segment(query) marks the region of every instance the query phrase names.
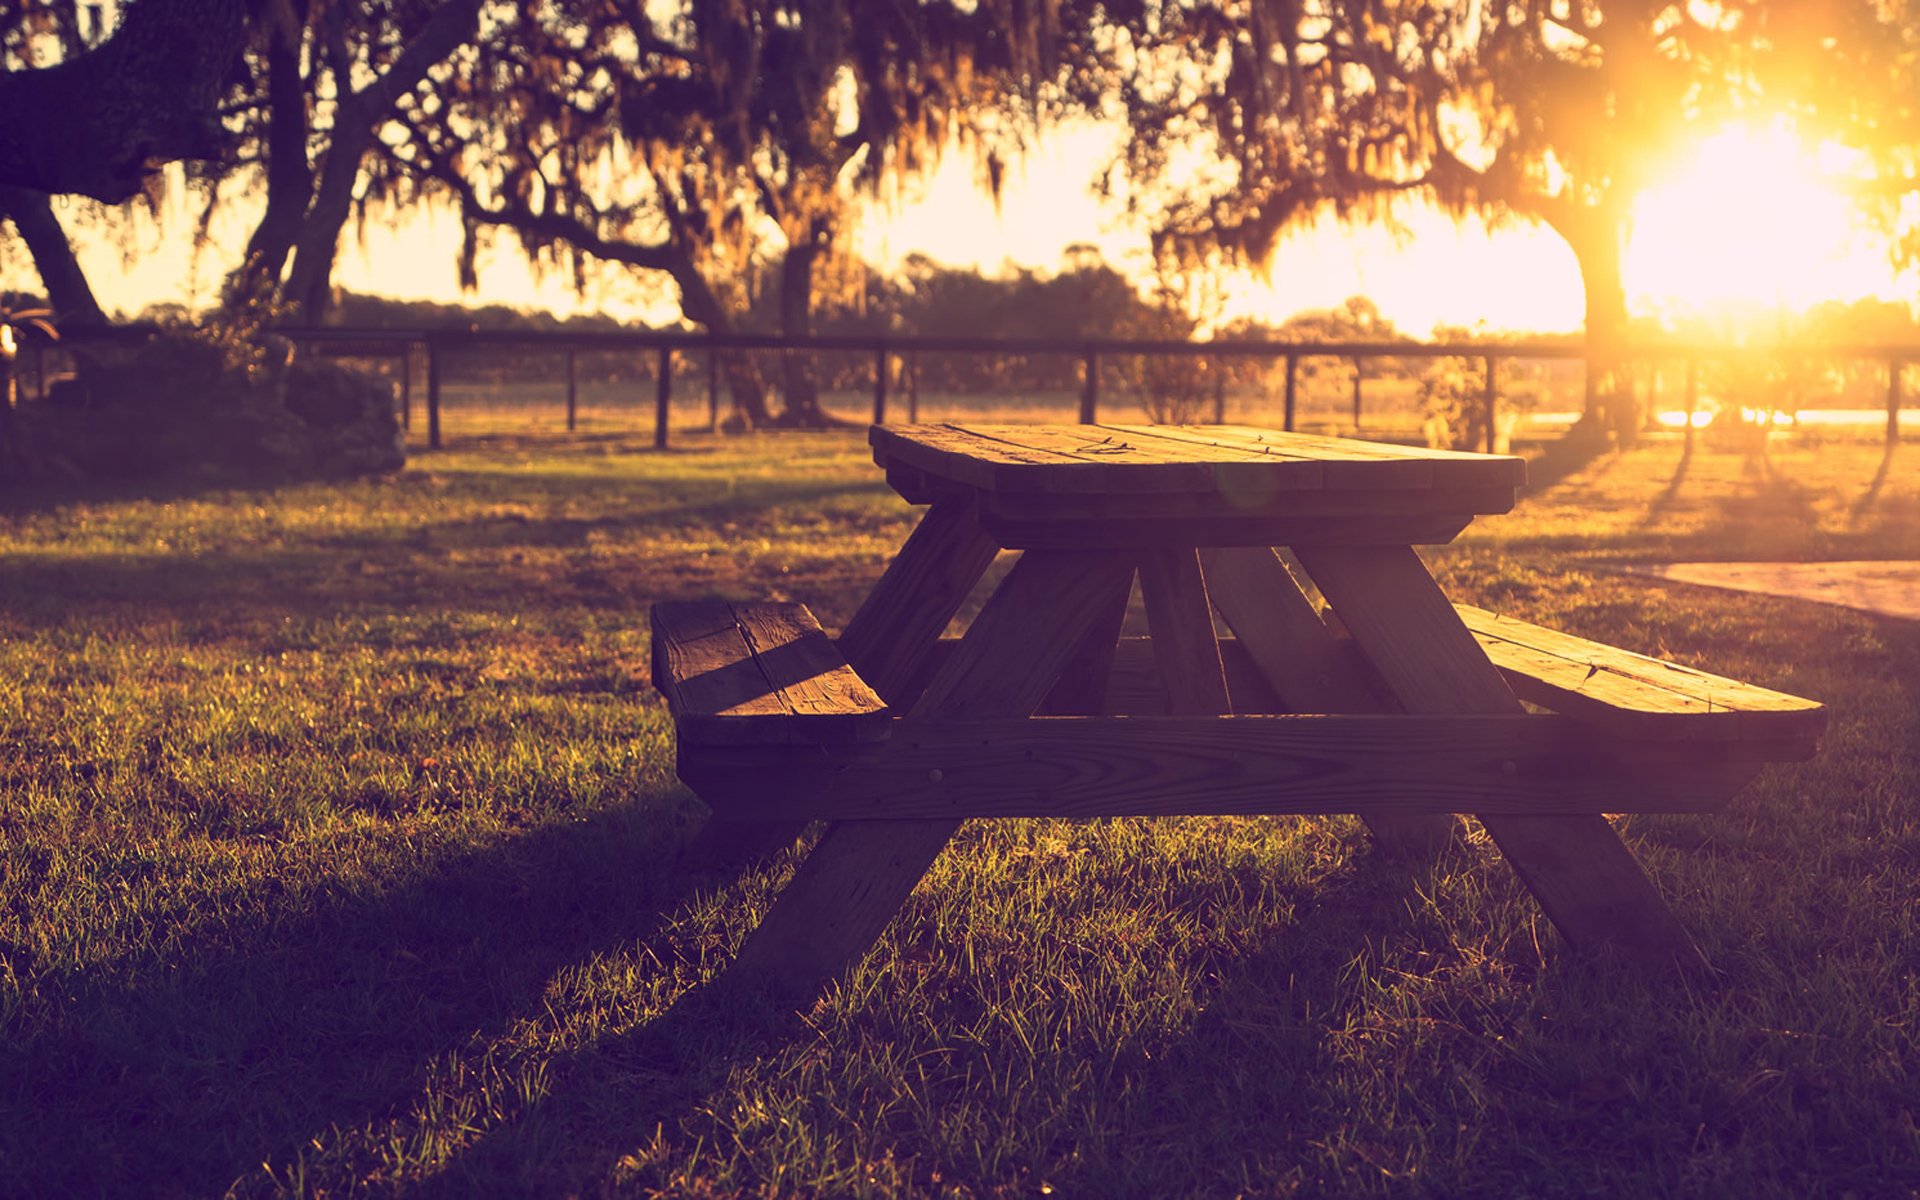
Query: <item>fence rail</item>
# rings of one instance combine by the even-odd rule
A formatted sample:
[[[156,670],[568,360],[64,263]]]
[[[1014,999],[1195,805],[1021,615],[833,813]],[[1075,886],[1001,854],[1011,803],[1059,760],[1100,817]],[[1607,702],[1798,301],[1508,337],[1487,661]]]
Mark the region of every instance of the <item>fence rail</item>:
[[[1481,393],[1487,450],[1494,448],[1500,366],[1511,359],[1586,361],[1589,349],[1578,341],[1472,342],[1305,342],[1274,340],[1192,341],[1162,339],[1013,339],[955,336],[833,335],[794,338],[769,334],[713,334],[685,331],[567,331],[318,327],[273,331],[294,344],[345,356],[399,359],[403,418],[411,427],[413,366],[417,353],[426,356],[428,448],[440,449],[443,361],[449,353],[510,350],[564,355],[566,428],[576,428],[579,354],[650,350],[657,356],[654,419],[654,445],[668,446],[674,352],[703,352],[709,414],[718,417],[721,356],[740,351],[852,352],[872,355],[872,421],[886,422],[893,359],[912,365],[920,355],[961,354],[1016,356],[1063,355],[1080,359],[1079,420],[1093,424],[1100,408],[1101,359],[1122,356],[1261,359],[1285,363],[1282,426],[1291,431],[1296,423],[1299,365],[1303,359],[1343,359],[1353,363],[1353,409],[1358,424],[1364,363],[1370,359],[1477,359],[1485,369]],[[1885,438],[1890,445],[1898,440],[1905,366],[1920,361],[1920,345],[1864,344],[1772,347],[1650,341],[1623,345],[1616,354],[1622,362],[1679,361],[1686,363],[1686,433],[1691,437],[1698,392],[1698,364],[1703,360],[1765,359],[1786,352],[1885,363],[1887,380]],[[122,326],[84,333],[79,340],[135,340],[153,335],[154,326]]]

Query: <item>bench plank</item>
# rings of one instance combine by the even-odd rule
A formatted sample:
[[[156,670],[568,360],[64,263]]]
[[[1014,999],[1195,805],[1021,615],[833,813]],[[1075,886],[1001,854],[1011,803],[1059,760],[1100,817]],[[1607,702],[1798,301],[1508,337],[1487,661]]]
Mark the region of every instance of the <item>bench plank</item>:
[[[956,818],[1361,814],[1374,821],[1466,812],[1489,815],[1718,811],[1762,766],[1753,748],[1738,744],[1710,748],[1597,740],[1578,720],[1552,715],[1392,715],[981,718],[905,717],[885,744],[827,750],[800,762],[770,749],[707,750],[681,763],[686,779],[707,802],[728,813],[795,812],[834,819],[893,820]]]
[[[1811,701],[1523,622],[1471,606],[1455,605],[1456,611],[1520,698],[1593,723],[1623,737],[1672,741],[1738,741],[1773,744],[1781,749],[1777,762],[1808,758],[1827,721],[1824,706]]]
[[[743,604],[720,600],[658,603],[652,609],[654,684],[666,698],[683,745],[796,745],[877,741],[889,736],[891,713],[879,696],[854,672],[805,606],[794,603]]]

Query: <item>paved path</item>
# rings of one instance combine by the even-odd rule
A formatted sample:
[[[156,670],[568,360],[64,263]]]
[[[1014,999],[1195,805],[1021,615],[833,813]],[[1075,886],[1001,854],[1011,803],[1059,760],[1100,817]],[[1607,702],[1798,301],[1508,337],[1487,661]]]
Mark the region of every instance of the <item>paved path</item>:
[[[1920,621],[1920,561],[1859,561],[1814,563],[1687,563],[1653,564],[1628,568],[1629,573],[1688,583],[1809,600]]]

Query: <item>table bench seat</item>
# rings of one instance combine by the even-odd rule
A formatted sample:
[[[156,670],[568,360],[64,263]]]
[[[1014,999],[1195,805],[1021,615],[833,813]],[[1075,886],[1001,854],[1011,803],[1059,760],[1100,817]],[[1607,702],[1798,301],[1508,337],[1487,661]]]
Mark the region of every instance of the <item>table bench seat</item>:
[[[1625,739],[1652,741],[1739,743],[1763,762],[1800,761],[1812,757],[1828,716],[1819,703],[1578,637],[1466,605],[1454,607],[1519,698]]]
[[[850,745],[885,740],[891,732],[891,713],[885,703],[850,666],[804,604],[779,602],[746,603],[714,599],[656,603],[651,609],[653,681],[673,714],[681,747]]]

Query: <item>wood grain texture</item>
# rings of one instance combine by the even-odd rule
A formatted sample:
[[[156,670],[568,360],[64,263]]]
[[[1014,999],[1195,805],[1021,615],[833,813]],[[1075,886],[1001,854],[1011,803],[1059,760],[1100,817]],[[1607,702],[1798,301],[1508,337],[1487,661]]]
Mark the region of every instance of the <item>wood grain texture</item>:
[[[1268,547],[1211,548],[1201,552],[1215,606],[1287,710],[1298,713],[1375,713],[1397,711],[1397,703],[1377,693],[1347,644],[1336,638],[1278,555]],[[1382,849],[1395,855],[1431,857],[1451,842],[1456,822],[1447,817],[1382,811],[1362,814],[1371,833]]]
[[[979,526],[970,500],[962,497],[944,499],[931,506],[842,632],[837,644],[851,666],[875,691],[897,709],[912,707],[914,681],[923,678],[926,658],[998,554],[998,546]]]
[[[866,953],[958,826],[952,819],[895,821],[848,821],[832,823],[763,921],[743,945],[733,969],[741,979],[789,1001],[803,1001]],[[1092,551],[1024,554],[1008,574],[914,708],[915,714],[953,717],[1028,716],[1041,703],[1081,644],[1089,628],[1113,607],[1115,593],[1130,588],[1134,563],[1126,556]]]
[[[998,552],[994,542],[979,529],[969,497],[946,497],[928,509],[839,639],[839,651],[869,687],[898,711],[910,708],[924,674],[925,659]],[[762,859],[787,848],[804,832],[806,820],[798,818],[747,823],[717,813],[694,837],[681,856],[682,864],[701,870]]]
[[[1790,759],[1807,757],[1826,724],[1826,709],[1814,702],[1505,617],[1471,606],[1455,605],[1464,623],[1521,698],[1584,720],[1625,736],[1664,740],[1750,741],[1781,746]]]
[[[1075,652],[1068,660],[1055,684],[1037,711],[1042,714],[1056,716],[1090,716],[1108,713],[1118,646],[1131,598],[1132,587],[1130,583],[1113,591],[1106,610],[1094,617]]]
[[[1487,814],[1602,813],[1628,803],[1637,812],[1716,811],[1759,768],[1748,747],[1729,746],[1703,753],[1697,748],[1609,741],[1573,720],[1550,715],[1432,716],[1371,715],[1031,718],[903,718],[887,742],[827,751],[802,764],[773,750],[709,752],[687,768],[713,802],[741,812],[784,806],[815,817],[904,820],[932,817],[1090,817],[1360,813],[1380,818],[1468,812]]]
[[[1193,549],[1149,551],[1142,556],[1138,573],[1159,673],[1168,689],[1170,713],[1190,716],[1223,715],[1232,711],[1206,587],[1198,556]]]
[[[1414,713],[1520,713],[1522,706],[1412,549],[1296,546],[1293,551],[1404,707]],[[1612,947],[1636,959],[1702,971],[1707,964],[1694,942],[1603,816],[1484,815],[1479,815],[1489,834],[1563,936],[1574,948]]]
[[[658,603],[651,608],[655,680],[675,717],[678,737],[683,744],[813,744],[880,739],[888,736],[890,714],[883,700],[853,671],[804,605],[789,603],[747,604],[705,600]]]
[[[964,424],[875,427],[870,434],[876,461],[885,468],[904,466],[988,492],[1061,493],[1215,492],[1249,489],[1264,492],[1343,487],[1358,490],[1453,488],[1514,488],[1525,481],[1525,464],[1517,458],[1438,451],[1235,426],[1016,425]]]
[[[1323,489],[1307,491],[1262,491],[1258,487],[1220,487],[1214,491],[1170,493],[1130,492],[1074,494],[983,493],[981,500],[983,518],[1008,521],[1237,521],[1340,517],[1399,517],[1486,515],[1510,511],[1516,499],[1513,488],[1379,489]]]
[[[1436,545],[1448,543],[1472,522],[1473,512],[1456,513],[1355,516],[1299,516],[1288,514],[1206,518],[1107,517],[1082,519],[1008,518],[983,510],[980,523],[999,545],[1011,549],[1190,549],[1197,546],[1263,546],[1303,544],[1405,545]]]

